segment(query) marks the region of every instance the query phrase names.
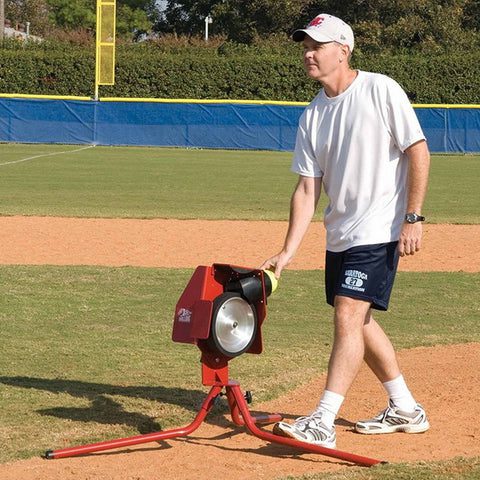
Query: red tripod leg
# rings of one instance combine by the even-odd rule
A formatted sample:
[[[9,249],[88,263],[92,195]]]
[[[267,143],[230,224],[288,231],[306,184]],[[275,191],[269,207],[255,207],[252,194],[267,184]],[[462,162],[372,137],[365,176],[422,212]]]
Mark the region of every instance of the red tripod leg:
[[[187,426],[175,429],[140,435],[107,441],[81,446],[55,450],[50,450],[45,453],[45,458],[50,459],[54,459],[81,455],[99,451],[107,450],[163,440],[171,438],[187,436],[199,427],[213,406],[215,399],[222,390],[223,386],[213,386],[210,391],[207,397],[203,403],[200,410],[192,423]]]
[[[254,420],[249,411],[239,385],[228,384],[227,388],[227,394],[230,389],[245,423],[246,428],[255,436],[267,441],[286,445],[301,449],[306,451],[344,460],[357,464],[367,466],[372,466],[376,464],[383,463],[382,461],[345,452],[303,442],[293,439],[279,436],[262,430],[257,427]]]
[[[245,423],[240,412],[234,395],[231,389],[227,388],[226,393],[227,398],[228,402],[231,412],[232,421],[239,426],[244,426]],[[283,418],[280,414],[269,414],[252,416],[249,412],[249,415],[255,423],[263,423],[261,424],[275,423],[281,421]],[[238,384],[231,380],[228,384],[228,386]]]

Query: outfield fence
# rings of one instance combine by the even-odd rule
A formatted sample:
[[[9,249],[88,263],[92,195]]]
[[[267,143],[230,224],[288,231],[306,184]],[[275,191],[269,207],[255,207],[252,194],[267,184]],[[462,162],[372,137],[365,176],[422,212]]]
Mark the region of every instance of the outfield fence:
[[[178,100],[103,98],[97,101],[84,97],[43,97],[24,95],[0,95],[0,142],[156,146],[232,149],[276,150],[291,151],[294,147],[297,123],[307,103],[285,102],[205,100]],[[431,151],[437,153],[480,153],[480,105],[414,105],[418,117],[427,138]]]

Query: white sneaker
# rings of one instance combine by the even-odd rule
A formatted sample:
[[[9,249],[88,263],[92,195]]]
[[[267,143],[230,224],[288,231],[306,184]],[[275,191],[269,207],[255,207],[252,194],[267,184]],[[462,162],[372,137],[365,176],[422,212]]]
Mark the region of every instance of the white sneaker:
[[[355,429],[358,433],[367,434],[379,434],[399,432],[414,433],[421,433],[427,431],[430,427],[424,408],[418,403],[414,412],[405,412],[396,407],[390,400],[387,408],[371,419],[358,421],[355,425]]]
[[[322,416],[320,412],[315,412],[311,415],[297,418],[293,424],[289,424],[284,422],[279,422],[274,425],[273,429],[273,433],[281,436],[293,438],[300,441],[333,449],[336,448],[336,438],[335,425],[331,429],[322,423]]]

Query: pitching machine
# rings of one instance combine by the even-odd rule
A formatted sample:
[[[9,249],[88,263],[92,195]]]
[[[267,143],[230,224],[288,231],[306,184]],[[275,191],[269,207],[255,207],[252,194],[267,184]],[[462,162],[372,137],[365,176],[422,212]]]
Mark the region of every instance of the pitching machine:
[[[185,427],[57,450],[50,450],[45,453],[46,459],[56,459],[174,438],[187,436],[196,430],[204,420],[219,396],[226,396],[233,423],[239,426],[244,426],[252,434],[266,441],[285,445],[366,466],[373,466],[381,461],[276,435],[258,427],[258,424],[274,423],[282,419],[281,415],[273,414],[253,416],[246,405],[251,402],[251,392],[243,393],[239,383],[229,378],[228,362],[243,353],[260,354],[262,350],[262,339],[261,328],[266,316],[267,298],[272,293],[272,285],[275,281],[270,272],[222,264],[214,264],[210,266],[198,266],[177,303],[174,318],[172,340],[177,342],[197,345],[201,352],[202,384],[211,388],[193,422]]]

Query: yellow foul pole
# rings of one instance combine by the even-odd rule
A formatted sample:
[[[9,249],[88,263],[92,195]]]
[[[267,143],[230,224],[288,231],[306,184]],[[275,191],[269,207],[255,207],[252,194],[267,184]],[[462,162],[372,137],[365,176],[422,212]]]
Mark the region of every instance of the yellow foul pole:
[[[113,85],[115,81],[115,50],[116,0],[97,0],[96,35],[96,58],[95,81],[95,100],[98,100],[99,85]]]

